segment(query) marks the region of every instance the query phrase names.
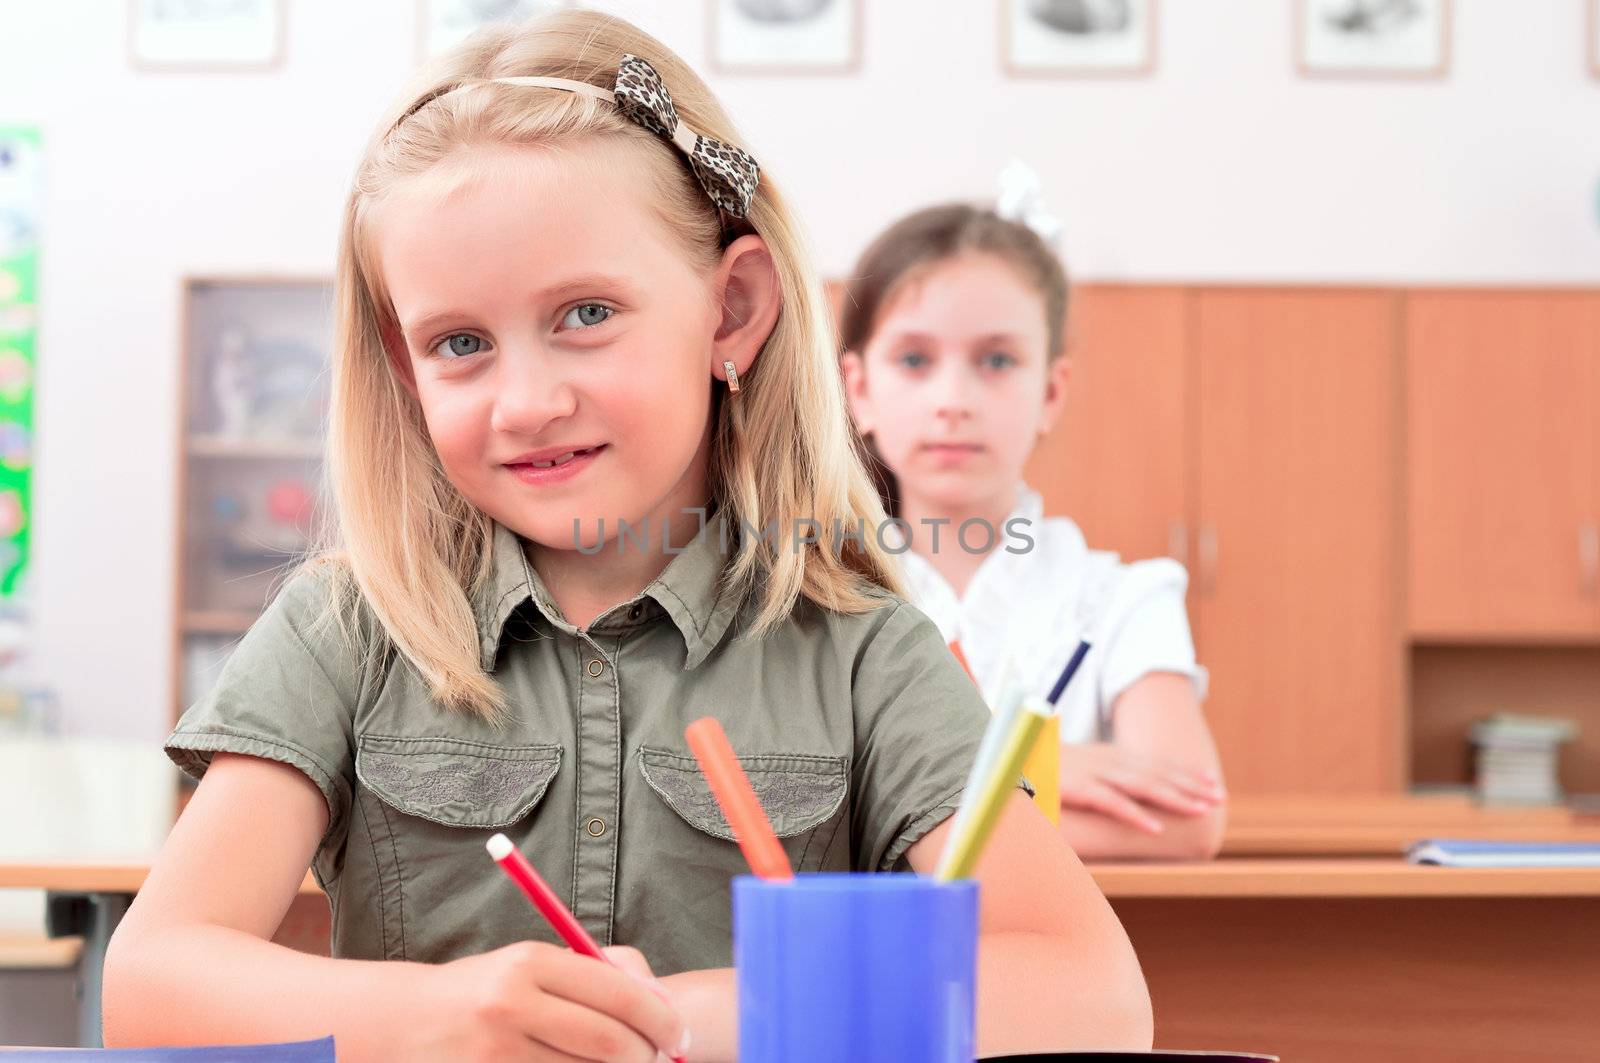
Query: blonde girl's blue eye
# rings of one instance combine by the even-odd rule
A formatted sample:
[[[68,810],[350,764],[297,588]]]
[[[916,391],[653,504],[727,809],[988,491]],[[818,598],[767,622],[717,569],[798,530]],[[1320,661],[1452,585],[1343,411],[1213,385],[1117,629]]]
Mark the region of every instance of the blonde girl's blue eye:
[[[603,323],[614,313],[612,309],[601,304],[590,303],[578,305],[569,310],[562,321],[563,327],[578,329],[591,328]]]
[[[447,360],[466,358],[481,352],[487,346],[481,338],[469,333],[455,333],[446,337],[434,347],[434,351]]]
[[[929,359],[919,351],[908,351],[897,356],[896,362],[902,367],[911,371],[925,367]]]

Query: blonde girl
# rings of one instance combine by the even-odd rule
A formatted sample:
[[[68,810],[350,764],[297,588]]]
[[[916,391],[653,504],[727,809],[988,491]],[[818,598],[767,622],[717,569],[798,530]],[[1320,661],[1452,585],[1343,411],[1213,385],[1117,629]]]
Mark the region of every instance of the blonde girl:
[[[929,622],[899,599],[895,566],[872,534],[828,543],[810,530],[881,521],[881,506],[854,453],[819,287],[786,204],[699,77],[660,43],[615,17],[570,12],[473,38],[429,68],[386,116],[359,161],[341,237],[329,467],[339,542],[293,577],[237,648],[216,688],[186,713],[166,745],[176,762],[203,780],[113,943],[106,970],[106,1035],[112,1043],[241,1042],[335,1035],[341,1059],[648,1060],[687,1049],[692,1059],[732,1059],[736,1027],[728,885],[743,863],[682,737],[686,724],[707,713],[722,720],[797,870],[931,869],[984,721],[983,706]],[[1090,878],[1019,792],[982,867],[979,1041],[986,1053],[1050,1046],[1151,1044],[1149,999],[1126,937]],[[629,975],[564,950],[483,854],[485,838],[506,832]],[[294,953],[269,941],[309,864],[333,906],[332,958]]]

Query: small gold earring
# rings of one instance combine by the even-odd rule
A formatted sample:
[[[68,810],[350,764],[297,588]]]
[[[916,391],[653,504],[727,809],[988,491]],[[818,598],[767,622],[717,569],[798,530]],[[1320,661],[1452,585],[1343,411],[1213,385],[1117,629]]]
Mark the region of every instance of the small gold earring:
[[[730,392],[737,393],[740,391],[740,385],[734,363],[731,361],[724,361],[723,365]]]

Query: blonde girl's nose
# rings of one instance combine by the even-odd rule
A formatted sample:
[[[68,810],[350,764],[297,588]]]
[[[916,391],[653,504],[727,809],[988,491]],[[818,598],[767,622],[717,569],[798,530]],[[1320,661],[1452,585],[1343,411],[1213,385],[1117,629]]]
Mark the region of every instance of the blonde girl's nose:
[[[577,390],[557,365],[535,352],[513,351],[499,359],[491,381],[494,392],[490,427],[499,432],[529,435],[536,434],[546,425],[574,413],[578,405]]]

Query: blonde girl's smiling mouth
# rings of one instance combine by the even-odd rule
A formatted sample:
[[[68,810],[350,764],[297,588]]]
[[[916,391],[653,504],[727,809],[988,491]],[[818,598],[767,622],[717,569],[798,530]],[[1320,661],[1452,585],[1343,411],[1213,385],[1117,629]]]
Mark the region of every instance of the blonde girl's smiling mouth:
[[[503,465],[520,481],[531,486],[547,486],[568,482],[590,467],[610,445],[601,443],[574,446],[562,445],[544,448],[519,455]]]

